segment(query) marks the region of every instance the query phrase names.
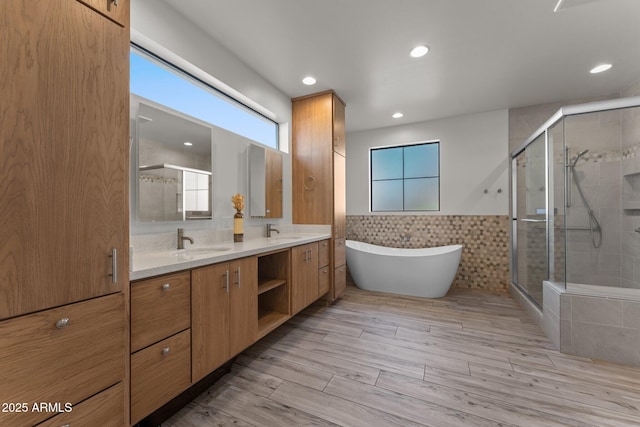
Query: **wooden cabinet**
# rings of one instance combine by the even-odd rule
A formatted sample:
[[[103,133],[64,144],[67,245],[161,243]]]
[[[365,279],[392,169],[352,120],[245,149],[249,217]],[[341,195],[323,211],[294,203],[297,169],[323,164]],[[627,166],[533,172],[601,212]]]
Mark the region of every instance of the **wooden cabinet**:
[[[119,26],[76,0],[4,0],[0,2],[1,41],[4,56],[12,60],[0,61],[0,129],[0,181],[4,184],[0,193],[0,319],[12,317],[94,297],[122,291],[128,282],[128,253],[129,80],[129,29]],[[123,14],[128,15],[128,2],[122,2]],[[117,269],[117,277],[111,276],[113,264]],[[114,249],[117,257],[110,258]]]
[[[332,90],[298,98],[292,99],[292,158],[293,224],[328,224],[332,226],[332,238],[342,238],[346,237],[345,155],[346,151],[345,138],[345,104]],[[342,281],[342,278],[332,277],[326,299],[332,301],[341,296],[344,290],[335,287],[336,280]],[[329,270],[334,274],[341,274],[340,266],[331,261]]]
[[[0,366],[2,370],[2,379],[0,383],[0,402],[68,402],[75,404],[123,380],[124,376],[127,344],[124,294],[119,293],[112,295],[34,313],[0,322]],[[23,413],[0,412],[0,425],[32,425],[47,418],[51,413],[30,411]]]
[[[318,274],[318,242],[308,244],[295,247],[291,249],[291,271],[292,293],[291,297],[292,309],[292,314],[296,314],[313,302],[319,297]]]
[[[192,323],[192,381],[197,381],[205,376],[253,343],[257,333],[257,281],[258,273],[256,257],[250,257],[227,263],[217,264],[192,270],[192,303],[191,307]]]
[[[128,26],[129,22],[129,0],[77,0],[85,4],[104,16],[123,26]]]
[[[135,353],[131,358],[131,423],[135,424],[174,397],[189,387],[191,380],[190,360],[191,358],[190,331],[186,330]]]
[[[73,405],[69,412],[64,412],[38,425],[38,427],[85,426],[121,427],[127,424],[125,420],[124,395],[124,383],[121,382],[108,389],[76,405]]]
[[[191,304],[191,290],[190,271],[175,273],[139,281],[132,283],[130,291],[131,317],[131,423],[134,424],[189,387],[191,383],[191,348],[190,344]]]

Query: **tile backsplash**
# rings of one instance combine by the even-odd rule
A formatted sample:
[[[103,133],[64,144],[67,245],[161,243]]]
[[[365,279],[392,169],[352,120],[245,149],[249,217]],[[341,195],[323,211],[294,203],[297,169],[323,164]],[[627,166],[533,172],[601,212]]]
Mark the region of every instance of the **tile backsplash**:
[[[458,272],[452,286],[457,288],[478,289],[494,291],[507,292],[510,280],[509,271],[509,256],[508,215],[469,216],[453,215],[349,215],[347,219],[347,239],[389,247],[416,248],[463,244],[463,250]]]

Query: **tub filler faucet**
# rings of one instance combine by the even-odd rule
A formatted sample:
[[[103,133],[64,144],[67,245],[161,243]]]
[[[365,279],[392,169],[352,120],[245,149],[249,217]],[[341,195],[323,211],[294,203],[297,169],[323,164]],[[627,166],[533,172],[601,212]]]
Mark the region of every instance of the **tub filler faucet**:
[[[178,250],[183,249],[185,249],[184,245],[184,241],[187,240],[192,244],[194,244],[194,240],[190,237],[184,236],[184,229],[182,228],[178,228],[177,233],[177,248]]]

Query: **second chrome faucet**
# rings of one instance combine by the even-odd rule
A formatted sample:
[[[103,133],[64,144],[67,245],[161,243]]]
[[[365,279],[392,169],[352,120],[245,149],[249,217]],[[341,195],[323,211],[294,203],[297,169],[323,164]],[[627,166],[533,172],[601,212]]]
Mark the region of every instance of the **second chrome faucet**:
[[[271,224],[270,223],[266,224],[266,234],[267,238],[271,238],[272,237],[272,233],[275,232],[279,234],[280,232],[278,229],[274,228],[275,224]]]

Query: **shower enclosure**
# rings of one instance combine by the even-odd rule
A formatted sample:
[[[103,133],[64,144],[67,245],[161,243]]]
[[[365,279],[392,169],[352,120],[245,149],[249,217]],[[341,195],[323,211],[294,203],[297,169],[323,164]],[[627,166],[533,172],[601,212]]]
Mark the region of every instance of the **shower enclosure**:
[[[563,107],[518,148],[512,152],[512,282],[543,311],[543,282],[551,283],[567,292],[574,291],[582,295],[614,295],[620,298],[638,299],[640,295],[640,97],[634,97]]]

